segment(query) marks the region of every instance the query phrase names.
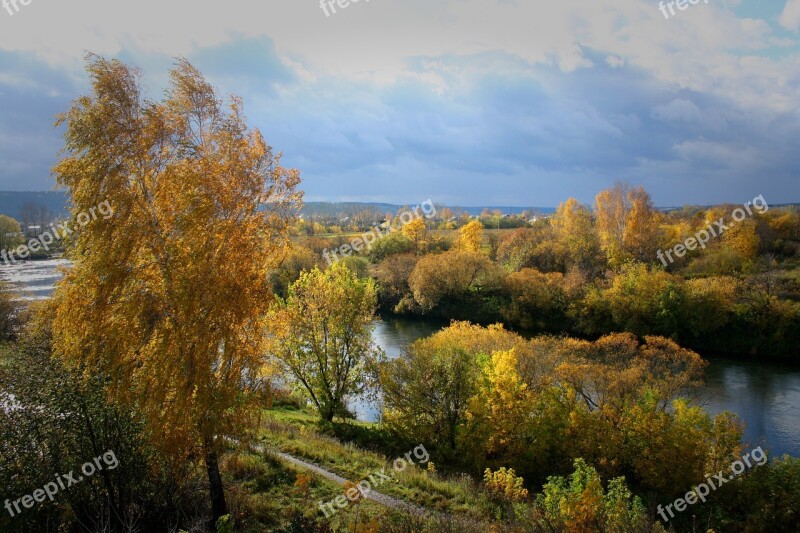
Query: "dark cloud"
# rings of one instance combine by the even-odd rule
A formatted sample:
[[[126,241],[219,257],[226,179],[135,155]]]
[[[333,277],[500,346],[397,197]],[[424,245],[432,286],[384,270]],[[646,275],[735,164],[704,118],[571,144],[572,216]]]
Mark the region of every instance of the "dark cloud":
[[[74,80],[63,70],[49,66],[38,60],[34,54],[11,52],[0,50],[0,189],[18,191],[51,189],[54,184],[50,171],[61,145],[60,132],[53,128],[57,113],[64,111],[77,94]]]
[[[571,195],[588,202],[596,192],[621,178],[647,187],[660,205],[746,200],[762,193],[772,202],[800,200],[797,183],[800,130],[795,113],[746,109],[733,101],[669,85],[598,50],[581,50],[591,65],[565,73],[556,65],[530,64],[505,52],[410,58],[407,75],[392,83],[318,75],[301,77],[281,60],[270,39],[237,37],[222,45],[197,50],[188,56],[223,92],[243,95],[250,122],[261,129],[273,147],[284,152],[284,163],[302,169],[307,198],[407,202],[432,197],[438,201],[468,205],[491,204],[553,205]],[[0,94],[4,100],[0,116],[2,188],[8,190],[49,189],[48,172],[60,143],[51,118],[79,93],[74,81],[59,70],[17,54],[0,52]],[[152,87],[163,87],[170,57],[145,55],[129,48],[119,56],[141,65]]]

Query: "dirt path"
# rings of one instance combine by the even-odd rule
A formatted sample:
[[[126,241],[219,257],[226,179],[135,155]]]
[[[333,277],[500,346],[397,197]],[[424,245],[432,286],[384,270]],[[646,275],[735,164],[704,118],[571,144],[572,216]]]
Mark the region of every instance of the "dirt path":
[[[433,514],[435,513],[424,508],[379,492],[372,488],[365,494],[365,498],[395,509],[399,509],[417,515]],[[302,468],[313,472],[331,481],[343,486],[348,480],[336,474],[321,467],[290,455],[276,450],[267,450],[268,453]],[[261,452],[265,451],[263,447],[255,445],[255,449]]]

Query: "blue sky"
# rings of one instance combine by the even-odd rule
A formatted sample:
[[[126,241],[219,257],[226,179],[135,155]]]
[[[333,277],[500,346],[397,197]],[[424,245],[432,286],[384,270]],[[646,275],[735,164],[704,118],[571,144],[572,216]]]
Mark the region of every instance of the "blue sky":
[[[141,67],[151,96],[160,96],[173,56],[187,56],[222,92],[242,95],[249,119],[284,156],[283,163],[301,170],[307,200],[417,202],[429,198],[446,204],[554,206],[572,195],[585,203],[618,179],[645,186],[660,206],[746,201],[762,193],[769,203],[800,202],[800,0],[700,1],[666,20],[653,0],[552,0],[361,0],[326,16],[317,0],[212,1],[141,1],[127,5],[105,0],[33,0],[12,15],[0,9],[0,190],[47,190],[54,186],[50,171],[61,146],[60,132],[52,128],[53,116],[88,88],[82,61],[85,50],[116,57]]]

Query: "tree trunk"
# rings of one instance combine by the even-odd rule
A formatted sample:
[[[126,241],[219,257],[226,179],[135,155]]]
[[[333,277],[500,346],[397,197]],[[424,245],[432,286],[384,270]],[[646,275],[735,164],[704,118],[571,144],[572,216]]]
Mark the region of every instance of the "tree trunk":
[[[209,482],[212,516],[212,518],[209,529],[216,532],[216,524],[219,518],[227,514],[227,509],[222,478],[219,470],[218,455],[212,439],[207,437],[204,444],[205,450],[205,460]]]

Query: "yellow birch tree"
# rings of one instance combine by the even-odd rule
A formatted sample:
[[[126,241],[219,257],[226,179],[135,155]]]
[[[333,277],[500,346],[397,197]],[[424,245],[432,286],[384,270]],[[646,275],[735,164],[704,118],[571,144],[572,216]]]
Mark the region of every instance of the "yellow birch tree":
[[[53,168],[59,184],[70,189],[74,217],[107,199],[115,214],[107,220],[98,220],[77,230],[71,255],[73,264],[55,293],[54,350],[66,363],[106,376],[111,398],[135,405],[148,421],[149,436],[176,461],[203,459],[209,480],[212,520],[226,514],[226,500],[217,460],[224,437],[240,438],[251,425],[256,406],[265,393],[263,335],[266,312],[272,298],[268,274],[281,259],[287,244],[287,227],[300,205],[299,172],[284,168],[258,130],[247,127],[240,100],[234,97],[226,108],[213,87],[186,60],[178,60],[170,75],[170,84],[163,102],[150,102],[142,96],[138,71],[120,62],[91,55],[86,58],[92,93],[81,97],[56,122],[65,126],[65,157]]]
[[[471,252],[479,252],[481,249],[484,227],[480,221],[472,220],[460,229],[455,245],[455,249]]]

